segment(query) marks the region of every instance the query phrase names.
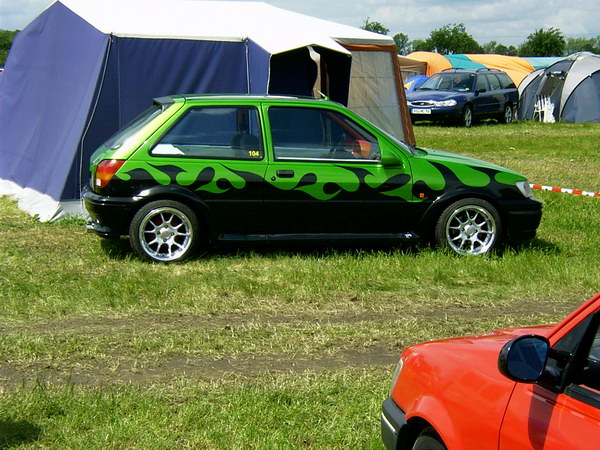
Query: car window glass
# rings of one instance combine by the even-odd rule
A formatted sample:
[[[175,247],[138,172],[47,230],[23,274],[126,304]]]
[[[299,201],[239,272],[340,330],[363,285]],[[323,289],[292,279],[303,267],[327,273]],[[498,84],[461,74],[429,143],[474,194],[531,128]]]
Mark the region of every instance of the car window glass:
[[[486,74],[491,90],[495,90],[500,89],[500,85],[501,86],[499,81],[495,74]]]
[[[152,156],[233,159],[254,160],[262,158],[263,154],[257,109],[252,107],[237,107],[226,106],[222,107],[198,107],[190,108],[180,119],[160,140],[151,151]]]
[[[591,320],[591,316],[588,316],[578,324],[557,342],[553,347],[558,350],[573,353],[575,352]]]
[[[552,346],[556,350],[562,352],[570,353],[571,355],[575,354],[591,320],[591,315],[583,320]],[[564,367],[564,363],[553,357],[552,352],[547,362],[546,371],[548,376],[557,380]]]
[[[513,82],[507,74],[503,73],[497,73],[496,75],[500,81],[502,89],[512,88],[516,88],[515,84]]]
[[[275,160],[298,159],[315,160],[320,161],[333,159],[338,160],[342,159],[350,161],[376,161],[380,159],[380,152],[377,139],[363,128],[345,116],[337,112],[323,109],[290,107],[272,107],[268,110]]]
[[[440,90],[463,91],[471,91],[474,77],[471,73],[438,73],[429,78],[424,84],[417,89],[420,90]]]
[[[436,74],[427,79],[419,88],[416,89],[421,90],[432,90],[439,89],[439,85],[442,79],[442,75]]]
[[[452,81],[452,90],[464,92],[465,91],[470,91],[472,84],[472,78],[471,74],[465,73],[460,74],[454,74]]]
[[[487,80],[487,78],[483,76],[478,76],[476,82],[476,91],[479,92],[485,92],[489,90],[489,86]]]
[[[162,105],[155,104],[154,105],[142,113],[122,129],[106,141],[103,145],[108,148],[113,149],[119,148],[125,141],[128,138],[137,132],[163,111]]]
[[[584,366],[581,374],[580,383],[585,386],[595,390],[600,391],[600,327],[598,327],[589,351],[585,360]]]

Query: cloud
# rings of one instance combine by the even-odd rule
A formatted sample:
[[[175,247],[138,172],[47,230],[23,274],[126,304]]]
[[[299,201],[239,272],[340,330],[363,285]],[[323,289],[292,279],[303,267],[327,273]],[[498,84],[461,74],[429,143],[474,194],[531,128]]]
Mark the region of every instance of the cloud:
[[[0,28],[9,30],[20,29],[24,28],[27,25],[49,6],[53,0],[1,0],[0,5]]]
[[[528,35],[540,28],[554,27],[560,29],[565,36],[592,37],[600,34],[600,10],[597,6],[597,0],[580,0],[576,3],[553,0],[542,2],[538,0],[421,0],[417,3],[413,0],[368,0],[361,2],[354,0],[332,0],[325,2],[321,0],[264,0],[274,6],[356,27],[362,26],[366,18],[379,22],[390,29],[390,35],[400,32],[407,34],[411,40],[428,38],[430,32],[447,24],[464,23],[469,34],[482,44],[492,40],[508,45],[517,45],[525,41]],[[46,8],[53,0],[0,0],[0,28],[9,29],[22,29]]]
[[[549,0],[543,4],[536,0],[481,1],[477,0],[421,0],[418,4],[412,0],[367,0],[373,8],[372,19],[380,22],[391,30],[391,34],[402,32],[408,35],[410,39],[426,39],[430,32],[447,24],[464,23],[468,31],[480,44],[493,40],[510,45],[517,45],[526,40],[527,36],[537,29],[553,27],[560,29],[565,36],[586,34],[590,37],[600,34],[598,24],[600,20],[600,13],[595,0],[581,0],[575,5],[556,0]]]

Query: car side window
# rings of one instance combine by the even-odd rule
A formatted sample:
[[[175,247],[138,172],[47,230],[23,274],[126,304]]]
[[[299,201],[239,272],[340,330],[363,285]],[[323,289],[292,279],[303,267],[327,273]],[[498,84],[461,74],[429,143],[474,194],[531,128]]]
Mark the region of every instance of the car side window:
[[[496,75],[500,81],[502,89],[507,89],[511,88],[515,89],[516,87],[514,83],[508,75],[504,73],[497,73]]]
[[[600,313],[589,315],[552,347],[556,350],[563,353],[563,357],[550,355],[546,369],[547,374],[551,375],[558,387],[562,384],[566,386],[565,393],[580,400],[600,407]]]
[[[485,76],[478,76],[476,82],[476,92],[487,92],[489,89],[489,87],[487,79]]]
[[[486,76],[490,85],[491,90],[495,90],[500,89],[501,86],[499,81],[495,74],[486,74]]]
[[[253,107],[246,107],[225,106],[221,107],[198,107],[190,108],[169,130],[150,151],[151,155],[160,157],[205,158],[254,160],[263,159],[263,149],[257,109]]]
[[[597,327],[595,335],[585,358],[583,367],[580,374],[579,383],[582,385],[600,392],[600,327]]]
[[[377,139],[362,127],[347,117],[335,111],[313,108],[291,107],[271,107],[268,112],[275,160],[302,160],[325,161],[329,160],[366,161],[375,162],[380,159],[380,151]]]

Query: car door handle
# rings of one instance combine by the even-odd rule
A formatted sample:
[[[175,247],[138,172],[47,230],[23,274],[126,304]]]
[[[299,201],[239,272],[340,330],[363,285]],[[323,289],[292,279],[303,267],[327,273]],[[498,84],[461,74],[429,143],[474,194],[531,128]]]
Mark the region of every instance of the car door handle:
[[[278,177],[283,178],[290,178],[294,177],[294,171],[292,170],[277,170],[276,174],[277,174]]]

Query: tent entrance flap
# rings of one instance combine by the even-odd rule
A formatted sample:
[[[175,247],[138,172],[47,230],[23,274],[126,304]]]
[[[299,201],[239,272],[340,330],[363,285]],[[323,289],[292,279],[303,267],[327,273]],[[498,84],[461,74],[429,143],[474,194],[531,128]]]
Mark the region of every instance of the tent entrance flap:
[[[348,106],[353,111],[369,120],[400,140],[410,145],[414,145],[415,141],[411,123],[408,114],[405,95],[394,45],[347,45],[343,46],[352,52],[352,65],[350,91]]]
[[[348,91],[350,83],[351,58],[349,55],[321,47],[315,46],[309,46],[277,54],[271,56],[268,93],[272,95],[288,95],[313,97],[316,90],[325,95],[332,100],[347,105],[348,101]]]

